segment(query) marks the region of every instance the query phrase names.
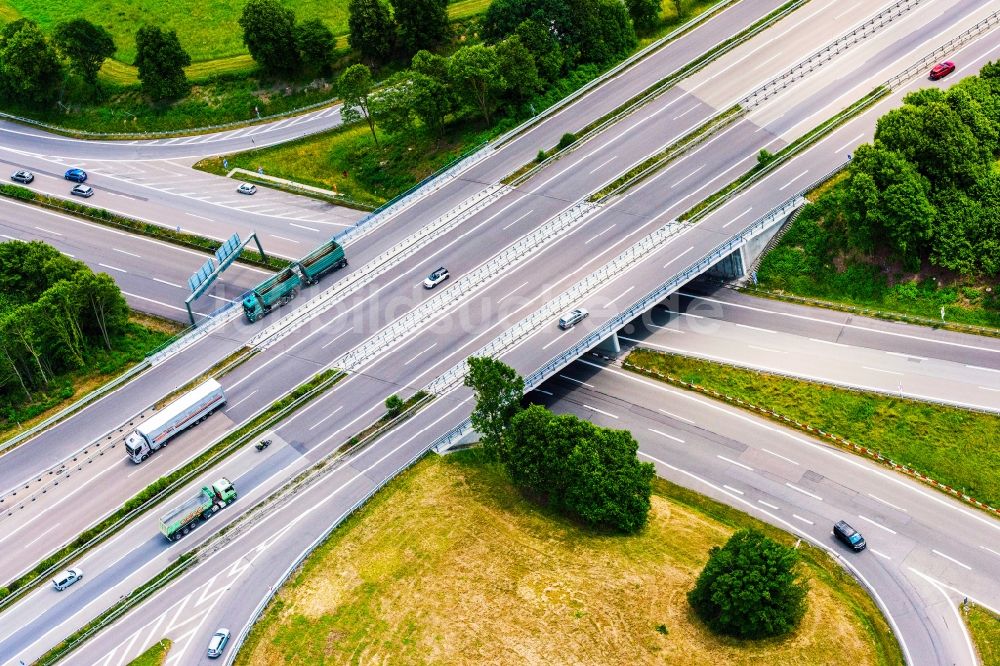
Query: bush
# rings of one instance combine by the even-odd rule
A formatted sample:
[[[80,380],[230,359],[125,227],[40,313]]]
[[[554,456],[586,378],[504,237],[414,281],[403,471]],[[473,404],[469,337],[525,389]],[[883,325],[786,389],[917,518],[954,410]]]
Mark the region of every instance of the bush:
[[[712,547],[709,558],[694,587],[688,594],[688,599],[695,612],[712,631],[742,639],[757,639],[784,635],[794,629],[805,613],[807,585],[794,570],[799,558],[797,551],[773,541],[759,531],[748,529],[735,532],[723,548]]]
[[[385,406],[389,416],[395,416],[404,408],[404,402],[396,393],[388,397],[385,401]]]
[[[577,141],[578,137],[573,133],[568,132],[562,135],[557,145],[557,150],[562,150],[568,147]]]

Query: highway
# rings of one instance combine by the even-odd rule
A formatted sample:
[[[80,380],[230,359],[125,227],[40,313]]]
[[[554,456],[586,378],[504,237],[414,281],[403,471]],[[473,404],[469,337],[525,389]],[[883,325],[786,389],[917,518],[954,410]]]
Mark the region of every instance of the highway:
[[[331,393],[302,415],[315,410],[309,420],[301,419],[301,424],[283,424],[279,429],[281,440],[290,444],[279,449],[283,455],[292,457],[296,468],[307,463],[296,457],[306,452],[311,456],[317,456],[334,447],[334,441],[340,441],[376,415],[385,396],[403,387],[418,387],[485,342],[513,317],[535,309],[546,295],[555,293],[578,278],[568,275],[562,265],[578,266],[574,273],[599,265],[607,260],[610,252],[628,241],[630,237],[658,219],[669,219],[691,203],[684,203],[741,164],[745,166],[759,148],[760,141],[782,140],[777,137],[761,136],[754,142],[746,137],[756,133],[751,119],[725,131],[730,140],[724,142],[713,140],[692,153],[712,162],[695,168],[687,156],[682,162],[701,173],[697,182],[690,179],[681,187],[684,178],[675,178],[671,192],[654,191],[645,186],[634,192],[645,191],[641,198],[631,194],[621,201],[627,202],[628,212],[608,227],[610,211],[615,211],[614,207],[606,208],[569,234],[560,237],[558,244],[546,246],[544,250],[477,293],[476,314],[460,303],[457,311],[441,319],[443,325],[417,331],[377,361],[342,384],[352,386],[351,390]],[[84,568],[91,566],[85,562],[93,561],[101,575],[89,578],[75,588],[71,595],[64,595],[58,607],[49,607],[48,597],[42,596],[42,590],[32,594],[18,607],[24,609],[26,621],[21,631],[0,637],[0,644],[5,652],[37,651],[45,637],[38,638],[37,627],[50,627],[55,634],[81,621],[115,594],[116,590],[142,579],[161,566],[167,556],[161,552],[163,548],[150,539],[143,541],[131,529],[85,560]],[[250,385],[246,386],[243,397],[251,403],[266,404],[267,393],[276,383],[275,372],[281,371],[280,382],[287,386],[287,378],[329,362],[334,356],[331,352],[319,353],[319,343],[332,345],[340,336],[352,334],[350,339],[363,338],[413,304],[397,302],[386,309],[384,301],[372,304],[372,299],[363,298],[357,304],[367,303],[367,308],[358,308],[357,314],[351,313],[351,304],[338,308],[334,320],[317,321],[309,325],[307,335],[312,336],[323,335],[314,339],[309,349],[291,347],[309,338],[289,338],[268,351],[268,361],[280,357],[283,363],[270,367],[266,384],[257,383],[250,394]],[[561,348],[566,348],[592,326],[599,324],[602,317],[622,304],[609,299],[620,298],[634,289],[639,296],[644,285],[655,277],[662,281],[662,267],[654,261],[644,264],[645,270],[632,270],[628,276],[629,286],[623,287],[620,281],[613,282],[593,298],[604,306],[591,308],[594,313],[586,325],[566,334],[559,334],[547,328],[542,331],[542,339],[534,339],[531,345],[520,345],[514,358],[507,359],[521,369],[536,367]],[[762,211],[787,194],[788,185],[802,178],[810,170],[821,175],[831,162],[830,155],[836,153],[828,147],[834,141],[851,146],[862,140],[864,134],[852,143],[850,137],[855,136],[861,128],[871,126],[872,114],[883,112],[882,107],[850,123],[793,163],[780,170],[756,188],[736,199],[733,204],[746,209],[748,202],[754,201],[748,211],[755,207]],[[398,463],[420,447],[419,437],[432,438],[431,431],[418,432],[409,440],[394,438],[404,438],[411,428],[427,427],[436,431],[443,430],[449,419],[460,420],[468,410],[468,406],[455,405],[451,398],[444,398],[393,436],[393,442],[401,442],[387,460],[379,463],[378,470],[390,468],[393,463]],[[700,249],[716,242],[719,236],[735,231],[726,229],[737,217],[728,206],[680,236],[685,242],[669,244],[664,250],[676,256],[698,249],[693,245],[684,247],[697,236]],[[496,228],[471,226],[464,234],[476,237],[464,243],[455,243],[449,248],[455,261],[461,261],[463,255],[476,248],[492,250],[498,246],[495,236],[490,235]],[[419,301],[421,290],[416,286],[427,266],[410,266],[405,269],[388,271],[381,279],[383,287],[405,277],[409,279],[402,284],[412,284]],[[273,482],[257,464],[237,485],[250,488],[249,495],[265,492],[267,484]],[[584,187],[599,167],[585,175],[575,162],[566,171],[573,171],[573,176],[582,175],[581,181],[556,183],[560,187]],[[252,373],[267,365],[247,365],[232,376],[232,382],[238,386]],[[648,149],[652,143],[647,135],[629,144],[629,150]],[[549,261],[544,266],[534,257],[552,256],[551,247],[557,247],[561,254],[559,262]],[[517,295],[502,306],[504,313],[484,312],[480,305],[498,306],[511,294]],[[116,553],[129,552],[133,556],[128,562],[105,567],[100,564],[114,565]],[[355,418],[343,424],[332,417],[340,410]],[[594,253],[588,245],[594,238],[600,238],[601,252]],[[134,529],[145,529],[144,534],[155,534],[148,523],[143,526],[141,520]],[[822,33],[824,26],[813,15],[810,25]],[[984,59],[987,49],[978,42],[973,45],[979,49],[977,58]],[[784,106],[786,113],[805,113],[807,109]],[[510,226],[519,222],[511,213],[506,213]],[[172,446],[160,455],[166,456],[182,447]],[[295,470],[289,468],[273,473],[287,476]],[[335,506],[345,498],[334,496],[329,501]],[[226,464],[239,470],[240,462],[235,459]],[[531,206],[543,198],[539,194],[526,204]],[[358,335],[352,330],[359,322],[364,328]],[[148,543],[149,550],[140,551],[136,544]],[[524,266],[531,266],[530,274],[519,275]],[[596,235],[578,233],[585,226]],[[895,103],[900,92],[882,105]],[[199,342],[200,353],[211,346]],[[230,390],[231,409],[237,396]],[[733,160],[734,154],[747,156],[744,160]],[[368,470],[369,478],[378,478],[374,470]],[[118,410],[119,420],[122,414],[135,412],[126,410]],[[297,532],[289,535],[290,539],[301,538]],[[593,179],[607,179],[605,172]],[[144,406],[141,396],[134,404]],[[529,225],[533,219],[526,217],[523,221]],[[672,172],[676,167],[672,166],[662,174]],[[474,262],[478,259],[472,255],[467,261]],[[463,271],[453,269],[453,274],[460,275]],[[329,323],[335,323],[328,329],[321,328]],[[143,558],[153,552],[148,562]],[[105,405],[105,409],[113,409],[114,405]],[[924,14],[924,20],[935,19]],[[323,418],[316,418],[314,414],[323,414]],[[128,542],[129,537],[140,542]],[[972,48],[968,55],[977,54]],[[530,181],[525,188],[533,187]],[[821,75],[830,70],[820,70]],[[327,515],[337,515],[335,510]],[[859,87],[867,83],[859,81]],[[262,480],[268,483],[254,484]],[[557,342],[560,346],[552,349]]]

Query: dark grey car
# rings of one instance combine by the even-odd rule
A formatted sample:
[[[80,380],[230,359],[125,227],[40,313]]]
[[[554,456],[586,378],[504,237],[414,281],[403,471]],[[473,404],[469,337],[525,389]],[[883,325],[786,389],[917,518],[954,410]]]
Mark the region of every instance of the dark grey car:
[[[855,551],[860,551],[866,548],[866,543],[862,535],[851,526],[844,521],[838,521],[833,528],[833,533],[838,540],[850,547]]]

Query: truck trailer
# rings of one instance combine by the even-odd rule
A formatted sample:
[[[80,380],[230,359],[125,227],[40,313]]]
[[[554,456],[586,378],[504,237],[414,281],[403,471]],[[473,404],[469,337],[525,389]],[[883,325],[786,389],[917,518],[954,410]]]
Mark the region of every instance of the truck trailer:
[[[170,541],[175,541],[187,534],[199,524],[213,515],[236,499],[237,493],[232,483],[227,478],[221,478],[211,485],[202,487],[196,496],[176,507],[161,517],[160,522],[160,532]]]
[[[292,300],[301,281],[298,273],[289,266],[255,287],[243,300],[244,313],[250,323],[254,322],[261,318],[274,308],[283,305]]]
[[[348,263],[342,246],[333,239],[317,248],[304,257],[253,288],[243,300],[244,313],[249,322],[255,322],[267,314],[275,307],[280,307],[294,298],[298,286],[303,282],[307,285],[312,285],[318,282],[322,276],[331,271],[345,267]]]
[[[221,385],[212,378],[181,396],[153,415],[125,438],[125,451],[133,462],[139,463],[145,460],[153,452],[165,446],[170,439],[194,424],[203,420],[226,402],[226,396]]]

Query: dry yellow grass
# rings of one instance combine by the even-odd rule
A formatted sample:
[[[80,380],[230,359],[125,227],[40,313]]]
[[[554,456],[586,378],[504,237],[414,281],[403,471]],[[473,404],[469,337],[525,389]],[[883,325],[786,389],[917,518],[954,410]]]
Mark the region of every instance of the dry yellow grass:
[[[709,547],[722,544],[733,530],[731,517],[751,518],[659,480],[649,527],[637,536],[625,537],[592,533],[525,502],[493,468],[479,462],[474,451],[442,458],[430,457],[396,480],[351,519],[311,557],[266,612],[236,662],[243,665],[306,664],[469,664],[541,663],[552,664],[751,664],[896,663],[898,652],[872,602],[830,563],[823,567],[806,558],[811,587],[808,612],[798,632],[786,639],[750,643],[718,638],[707,631],[691,614],[685,595],[706,560]],[[708,502],[713,518],[684,498]]]

